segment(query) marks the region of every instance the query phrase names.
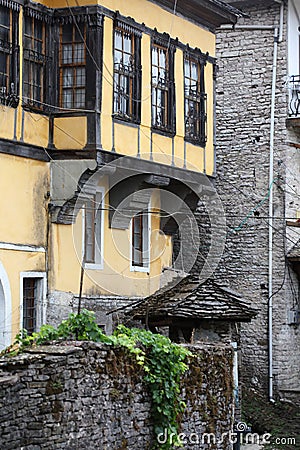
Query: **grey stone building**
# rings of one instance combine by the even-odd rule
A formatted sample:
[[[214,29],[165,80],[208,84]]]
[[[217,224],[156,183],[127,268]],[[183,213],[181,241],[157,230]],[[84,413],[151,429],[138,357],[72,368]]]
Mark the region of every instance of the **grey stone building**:
[[[227,234],[226,247],[220,264],[215,274],[216,279],[237,290],[259,310],[257,317],[249,323],[241,324],[242,375],[247,385],[269,392],[269,399],[283,398],[300,401],[300,330],[299,307],[299,272],[300,250],[299,242],[300,192],[300,91],[299,46],[300,0],[279,1],[275,0],[254,1],[232,0],[227,2],[244,12],[245,16],[239,18],[236,26],[222,26],[217,33],[217,53],[218,67],[216,87],[217,114],[216,135],[217,166],[216,171],[216,186],[224,207],[227,221]]]

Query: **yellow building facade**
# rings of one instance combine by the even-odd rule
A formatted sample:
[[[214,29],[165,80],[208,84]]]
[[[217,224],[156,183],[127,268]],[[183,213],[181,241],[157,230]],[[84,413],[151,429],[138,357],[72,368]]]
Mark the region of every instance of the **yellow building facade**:
[[[22,326],[32,331],[47,321],[56,323],[75,307],[80,293],[85,305],[99,312],[99,322],[106,326],[105,311],[111,306],[153,293],[169,280],[165,275],[179,258],[186,258],[180,249],[174,256],[174,237],[178,232],[184,217],[192,216],[200,192],[207,186],[206,177],[213,177],[215,168],[214,123],[215,90],[215,28],[222,23],[236,23],[236,14],[233,9],[213,0],[185,0],[175,9],[172,1],[126,0],[102,0],[95,4],[85,1],[56,0],[39,3],[3,0],[0,7],[0,184],[2,188],[0,234],[0,347],[8,345]]]

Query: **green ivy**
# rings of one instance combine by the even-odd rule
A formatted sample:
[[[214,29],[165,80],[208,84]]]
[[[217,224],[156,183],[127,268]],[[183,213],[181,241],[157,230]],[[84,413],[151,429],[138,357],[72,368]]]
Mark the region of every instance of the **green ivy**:
[[[173,343],[167,337],[144,330],[134,328],[130,329],[122,325],[117,328],[112,336],[105,335],[95,322],[95,317],[93,312],[83,309],[80,314],[70,314],[68,319],[63,321],[56,329],[50,325],[43,325],[38,333],[28,334],[26,330],[22,330],[16,337],[15,343],[1,353],[13,356],[31,346],[44,344],[54,340],[88,340],[96,342],[103,342],[113,346],[126,348],[128,352],[134,356],[138,364],[144,368],[144,380],[148,384],[152,400],[152,417],[156,436],[162,435],[167,437],[165,444],[156,443],[153,447],[162,450],[167,450],[180,445],[179,432],[180,420],[184,411],[185,405],[180,396],[180,378],[187,369],[185,362],[186,358],[192,355],[188,349]]]

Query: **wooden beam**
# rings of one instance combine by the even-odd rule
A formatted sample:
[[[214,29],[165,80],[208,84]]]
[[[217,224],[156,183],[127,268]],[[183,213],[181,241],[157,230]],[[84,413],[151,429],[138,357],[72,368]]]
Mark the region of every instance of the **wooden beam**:
[[[300,227],[300,219],[299,219],[295,221],[293,221],[287,220],[286,223],[287,226],[294,227]]]
[[[300,143],[290,142],[288,142],[288,145],[294,147],[298,149],[300,149]]]

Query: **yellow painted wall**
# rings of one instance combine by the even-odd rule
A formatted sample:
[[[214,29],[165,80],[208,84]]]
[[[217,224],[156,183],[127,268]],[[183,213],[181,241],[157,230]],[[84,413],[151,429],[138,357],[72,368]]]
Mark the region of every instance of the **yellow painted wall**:
[[[162,268],[171,265],[172,246],[170,237],[165,237],[159,230],[160,218],[155,214],[151,214],[151,253],[150,278],[147,272],[130,271],[130,245],[129,230],[110,229],[108,225],[108,211],[104,211],[104,266],[102,270],[85,269],[83,294],[88,295],[108,294],[130,296],[145,296],[160,288],[160,277]],[[51,273],[49,277],[49,284],[50,290],[64,291],[78,294],[80,282],[80,271],[82,259],[82,213],[79,211],[75,225],[61,225],[51,224],[51,250],[50,263]],[[154,212],[159,209],[159,192],[155,192],[152,196],[151,204]]]
[[[39,114],[35,114],[31,112],[24,112],[24,128],[23,133],[24,137],[23,138],[24,142],[29,143],[33,145],[40,146],[45,148],[48,146],[49,134],[49,118],[45,116]]]
[[[200,48],[205,53],[207,50],[213,57],[215,53],[215,40],[213,34],[204,29],[200,29],[197,25],[179,16],[174,16],[171,12],[167,11],[148,0],[102,0],[97,3],[111,10],[119,11],[121,15],[133,17],[139,23],[145,23],[145,25],[153,29],[156,27],[159,32],[167,32],[174,38],[178,37],[180,41],[191,46]],[[41,3],[49,7],[56,8],[66,7],[66,0],[46,0]],[[86,5],[95,4],[90,0],[71,0],[67,3],[70,6]]]
[[[87,121],[86,117],[66,117],[62,118],[54,118],[54,144],[57,149],[79,149],[83,148],[86,144],[87,138]]]
[[[2,105],[0,105],[0,137],[6,139],[13,139],[14,135],[14,120],[15,110],[12,108]]]
[[[6,250],[0,250],[0,260],[7,274],[9,281],[11,293],[12,310],[11,323],[12,324],[11,331],[11,339],[13,340],[15,336],[20,330],[20,273],[25,271],[44,272],[46,267],[45,260],[45,253],[30,252]]]
[[[49,167],[47,163],[4,154],[0,154],[0,188],[3,193],[0,204],[0,241],[3,242],[33,245],[46,245],[46,210],[47,200],[46,195],[49,190]]]

